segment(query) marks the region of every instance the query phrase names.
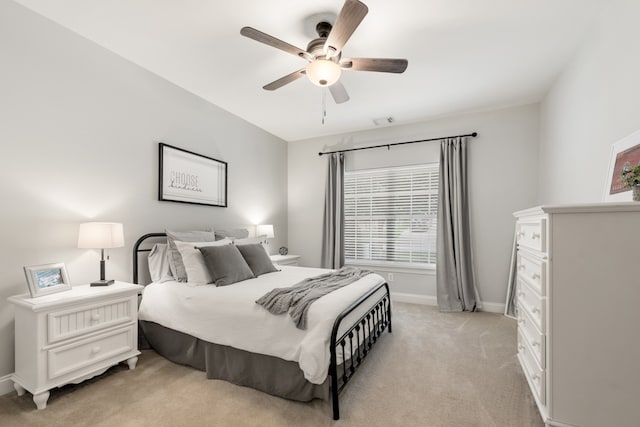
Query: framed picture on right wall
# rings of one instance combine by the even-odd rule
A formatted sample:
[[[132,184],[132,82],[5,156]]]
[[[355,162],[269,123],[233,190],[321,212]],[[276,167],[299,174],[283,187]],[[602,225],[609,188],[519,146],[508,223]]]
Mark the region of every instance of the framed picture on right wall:
[[[613,202],[632,201],[632,189],[624,184],[621,179],[623,171],[635,166],[640,165],[640,130],[632,134],[613,144],[610,157],[607,178],[604,189],[603,198],[604,201]]]

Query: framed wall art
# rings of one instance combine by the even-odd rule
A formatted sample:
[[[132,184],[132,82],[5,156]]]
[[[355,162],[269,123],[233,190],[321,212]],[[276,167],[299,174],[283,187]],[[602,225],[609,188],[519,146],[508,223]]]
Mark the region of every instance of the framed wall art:
[[[602,200],[610,202],[632,201],[632,190],[622,182],[620,178],[623,171],[628,168],[636,166],[640,164],[640,130],[613,144],[610,158],[608,171]]]
[[[59,292],[70,290],[71,286],[64,263],[49,264],[33,266],[25,266],[24,270],[30,294],[32,298]]]
[[[166,144],[160,142],[159,147],[159,201],[167,201],[223,207],[227,207],[227,163],[222,161],[189,151]]]

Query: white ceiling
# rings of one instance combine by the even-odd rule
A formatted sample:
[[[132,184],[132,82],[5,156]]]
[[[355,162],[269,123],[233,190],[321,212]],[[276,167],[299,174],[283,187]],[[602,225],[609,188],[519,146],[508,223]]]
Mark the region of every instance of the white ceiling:
[[[342,74],[341,80],[351,96],[351,101],[336,106],[328,93],[326,124],[321,124],[323,90],[303,78],[272,92],[262,90],[262,86],[305,65],[304,60],[239,35],[240,27],[251,26],[303,49],[315,35],[313,15],[339,12],[344,0],[15,0],[25,6],[279,137],[288,141],[374,128],[372,119],[393,116],[397,125],[451,114],[491,109],[539,101],[593,26],[601,0],[364,0],[370,11],[343,50],[344,57],[385,57],[408,58],[409,66],[405,74],[393,74],[349,71]]]

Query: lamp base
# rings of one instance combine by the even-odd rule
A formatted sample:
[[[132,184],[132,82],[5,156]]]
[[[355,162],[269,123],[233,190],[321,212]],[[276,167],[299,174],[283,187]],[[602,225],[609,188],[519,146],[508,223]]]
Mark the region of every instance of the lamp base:
[[[94,282],[90,283],[90,286],[108,286],[113,284],[114,282],[114,280],[101,280]]]

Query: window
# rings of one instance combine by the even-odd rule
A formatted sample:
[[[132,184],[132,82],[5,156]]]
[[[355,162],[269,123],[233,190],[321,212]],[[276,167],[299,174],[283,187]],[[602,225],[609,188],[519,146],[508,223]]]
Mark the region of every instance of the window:
[[[344,189],[344,209],[345,221],[344,242],[346,263],[425,267],[435,267],[436,259],[436,232],[438,188],[438,163],[413,166],[345,172]]]

